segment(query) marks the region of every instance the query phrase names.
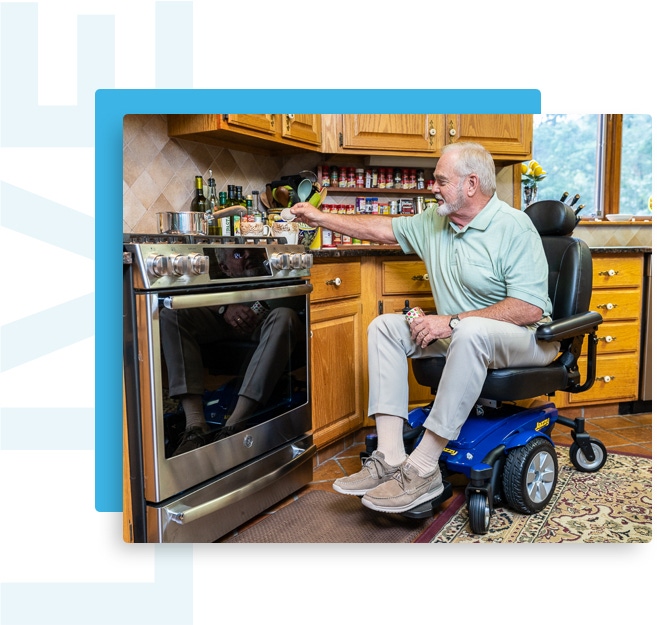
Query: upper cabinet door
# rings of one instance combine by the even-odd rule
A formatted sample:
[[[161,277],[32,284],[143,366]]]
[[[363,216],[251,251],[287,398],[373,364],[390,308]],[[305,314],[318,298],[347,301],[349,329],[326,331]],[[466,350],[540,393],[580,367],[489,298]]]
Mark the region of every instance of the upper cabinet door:
[[[439,115],[401,114],[368,114],[348,115],[341,115],[341,140],[340,151],[355,153],[382,154],[416,156],[438,156],[443,143],[444,129],[444,116]]]
[[[469,141],[480,143],[497,159],[513,161],[522,161],[531,158],[533,129],[533,115],[483,115],[472,114],[470,115],[447,115],[447,128],[446,143]]]
[[[317,114],[283,114],[281,134],[282,138],[287,140],[305,143],[315,146],[321,146],[321,115]]]
[[[217,129],[223,128],[237,130],[243,130],[250,133],[262,134],[266,136],[275,136],[277,129],[275,115],[271,114],[226,114],[224,115],[217,115]]]

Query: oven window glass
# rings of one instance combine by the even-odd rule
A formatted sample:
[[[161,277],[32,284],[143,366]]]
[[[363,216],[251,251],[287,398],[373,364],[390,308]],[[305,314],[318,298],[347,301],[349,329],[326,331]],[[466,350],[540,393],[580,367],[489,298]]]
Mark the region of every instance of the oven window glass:
[[[252,246],[238,247],[233,246],[204,248],[204,255],[209,256],[209,275],[211,280],[234,278],[272,276],[265,248],[251,245]]]
[[[172,457],[215,442],[277,417],[308,402],[307,363],[307,333],[306,296],[295,296],[290,298],[240,302],[223,307],[203,307],[178,310],[159,308],[165,439],[165,457]]]

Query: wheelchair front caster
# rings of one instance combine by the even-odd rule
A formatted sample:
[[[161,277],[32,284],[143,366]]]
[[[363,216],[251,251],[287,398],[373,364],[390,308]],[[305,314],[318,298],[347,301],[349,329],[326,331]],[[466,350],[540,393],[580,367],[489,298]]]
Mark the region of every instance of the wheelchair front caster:
[[[590,438],[588,442],[590,445],[593,456],[592,460],[586,457],[585,450],[576,443],[572,444],[569,450],[570,461],[577,470],[581,472],[596,472],[603,467],[606,462],[607,456],[607,452],[603,443],[596,438]]]
[[[480,492],[472,492],[469,497],[468,504],[469,522],[472,532],[476,534],[487,534],[490,525],[491,513],[488,496],[484,493]]]

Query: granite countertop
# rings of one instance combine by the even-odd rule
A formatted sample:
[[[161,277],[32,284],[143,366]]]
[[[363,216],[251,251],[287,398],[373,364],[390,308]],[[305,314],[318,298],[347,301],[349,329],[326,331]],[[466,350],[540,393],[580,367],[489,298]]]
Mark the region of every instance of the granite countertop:
[[[341,246],[334,248],[323,248],[319,250],[311,250],[315,258],[337,258],[383,256],[406,256],[399,245],[353,245],[351,246]],[[606,246],[604,247],[592,247],[590,248],[593,253],[651,253],[652,247],[632,246]]]

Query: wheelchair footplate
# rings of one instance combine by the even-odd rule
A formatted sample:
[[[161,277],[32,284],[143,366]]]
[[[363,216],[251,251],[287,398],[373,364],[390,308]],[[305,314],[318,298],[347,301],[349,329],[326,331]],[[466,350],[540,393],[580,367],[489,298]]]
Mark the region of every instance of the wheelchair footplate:
[[[443,479],[443,484],[444,488],[441,494],[434,499],[402,513],[400,515],[408,518],[421,519],[430,517],[434,514],[436,509],[444,502],[452,497],[453,491],[452,483]]]

